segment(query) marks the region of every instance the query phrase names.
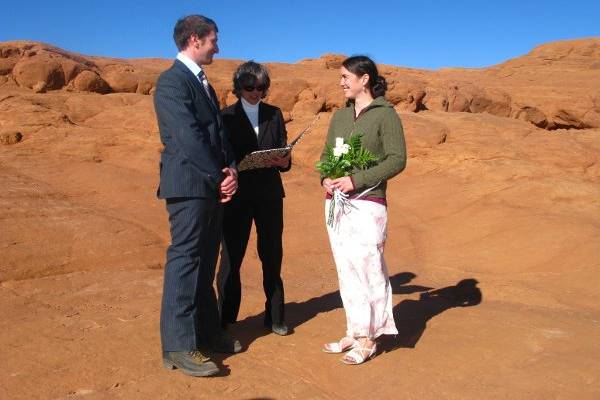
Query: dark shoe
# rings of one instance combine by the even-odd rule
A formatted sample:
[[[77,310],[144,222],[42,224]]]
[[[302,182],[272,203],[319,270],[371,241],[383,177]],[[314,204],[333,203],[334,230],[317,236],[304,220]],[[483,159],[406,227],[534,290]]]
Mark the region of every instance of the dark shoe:
[[[281,336],[285,336],[288,335],[289,331],[288,326],[283,323],[279,324],[272,324],[271,329],[272,332],[276,334]]]
[[[230,336],[227,332],[221,330],[216,334],[214,335],[210,341],[210,347],[213,351],[223,353],[239,353],[242,349],[241,343],[236,339]]]
[[[193,376],[202,377],[211,376],[217,374],[219,370],[218,366],[207,357],[196,349],[195,351],[183,352],[163,352],[163,363],[164,367],[170,370],[179,369],[185,374]]]

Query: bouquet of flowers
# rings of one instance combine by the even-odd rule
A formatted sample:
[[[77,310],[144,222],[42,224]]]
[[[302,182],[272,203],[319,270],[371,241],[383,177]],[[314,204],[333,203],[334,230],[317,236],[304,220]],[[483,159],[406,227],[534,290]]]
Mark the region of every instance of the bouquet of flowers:
[[[362,134],[357,133],[350,136],[346,144],[343,138],[337,137],[335,141],[335,147],[326,144],[326,160],[317,162],[316,167],[322,176],[332,179],[351,175],[352,171],[356,169],[366,169],[375,163],[378,159],[372,152],[362,147],[361,142]]]
[[[362,134],[357,133],[350,136],[346,143],[342,137],[337,137],[335,141],[335,147],[326,144],[326,160],[315,163],[317,170],[326,178],[334,179],[350,175],[354,170],[359,169],[364,170],[375,164],[378,159],[372,152],[362,147],[361,142]],[[348,195],[336,189],[333,194],[333,198],[330,204],[327,224],[331,227],[336,219],[336,205],[338,210],[337,216],[341,215],[344,207],[348,202]],[[371,188],[357,196],[359,197],[363,195],[373,188]]]

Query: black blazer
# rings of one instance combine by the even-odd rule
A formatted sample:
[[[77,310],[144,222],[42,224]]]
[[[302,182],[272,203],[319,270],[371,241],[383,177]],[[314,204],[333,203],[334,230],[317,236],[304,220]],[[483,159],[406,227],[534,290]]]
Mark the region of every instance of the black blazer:
[[[174,64],[160,75],[157,82],[154,102],[163,149],[160,164],[160,182],[157,194],[159,198],[188,197],[217,197],[220,183],[224,177],[221,171],[225,166],[235,167],[232,150],[226,138],[223,122],[220,116],[218,102],[214,89],[210,87],[214,102],[210,99],[201,82],[181,61],[175,60]]]
[[[257,136],[243,108],[240,100],[234,104],[222,110],[222,116],[228,140],[232,147],[237,164],[248,154],[254,151],[283,147],[287,144],[287,133],[281,110],[277,107],[261,102],[259,106],[259,132]],[[284,197],[285,195],[279,171],[284,172],[290,170],[291,162],[287,168],[264,168],[242,171],[238,175],[238,189],[236,195],[245,198]]]

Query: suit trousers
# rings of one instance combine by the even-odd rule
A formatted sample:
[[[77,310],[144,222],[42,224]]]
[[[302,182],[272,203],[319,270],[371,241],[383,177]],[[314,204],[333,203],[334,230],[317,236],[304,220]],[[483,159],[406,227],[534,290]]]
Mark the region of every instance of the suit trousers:
[[[169,215],[171,243],[167,251],[167,259],[164,272],[163,294],[160,321],[161,339],[163,351],[188,351],[198,349],[202,340],[206,340],[219,329],[219,316],[217,300],[213,286],[218,250],[222,233],[223,208],[216,198],[172,198],[166,200],[166,207]]]
[[[225,206],[223,228],[223,240],[221,252],[221,259],[217,282],[221,312],[221,320],[223,324],[236,322],[239,311],[241,299],[241,289],[240,270],[246,250],[253,220],[256,227],[258,254],[262,264],[263,287],[266,298],[264,323],[269,326],[273,323],[279,324],[284,322],[284,289],[281,277],[283,218],[283,201],[282,197],[266,198],[246,198],[238,196],[234,196],[233,200]]]

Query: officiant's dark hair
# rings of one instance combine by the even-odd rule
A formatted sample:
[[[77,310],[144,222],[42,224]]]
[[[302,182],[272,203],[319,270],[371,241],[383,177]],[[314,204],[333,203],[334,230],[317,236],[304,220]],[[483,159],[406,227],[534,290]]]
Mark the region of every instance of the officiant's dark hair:
[[[174,40],[179,51],[185,50],[188,46],[188,40],[192,35],[196,35],[198,39],[202,39],[208,35],[211,31],[218,32],[217,24],[211,19],[201,15],[189,15],[178,20],[175,26],[173,36]]]
[[[363,55],[359,55],[350,57],[343,61],[342,65],[350,72],[360,77],[366,74],[369,76],[369,82],[368,84],[373,98],[384,96],[387,89],[387,83],[384,77],[379,75],[376,64],[368,57]]]
[[[233,87],[232,91],[239,99],[241,96],[243,87],[254,86],[259,83],[265,88],[262,92],[261,98],[265,98],[267,96],[270,85],[270,79],[268,69],[263,65],[250,60],[238,66],[233,75]]]

